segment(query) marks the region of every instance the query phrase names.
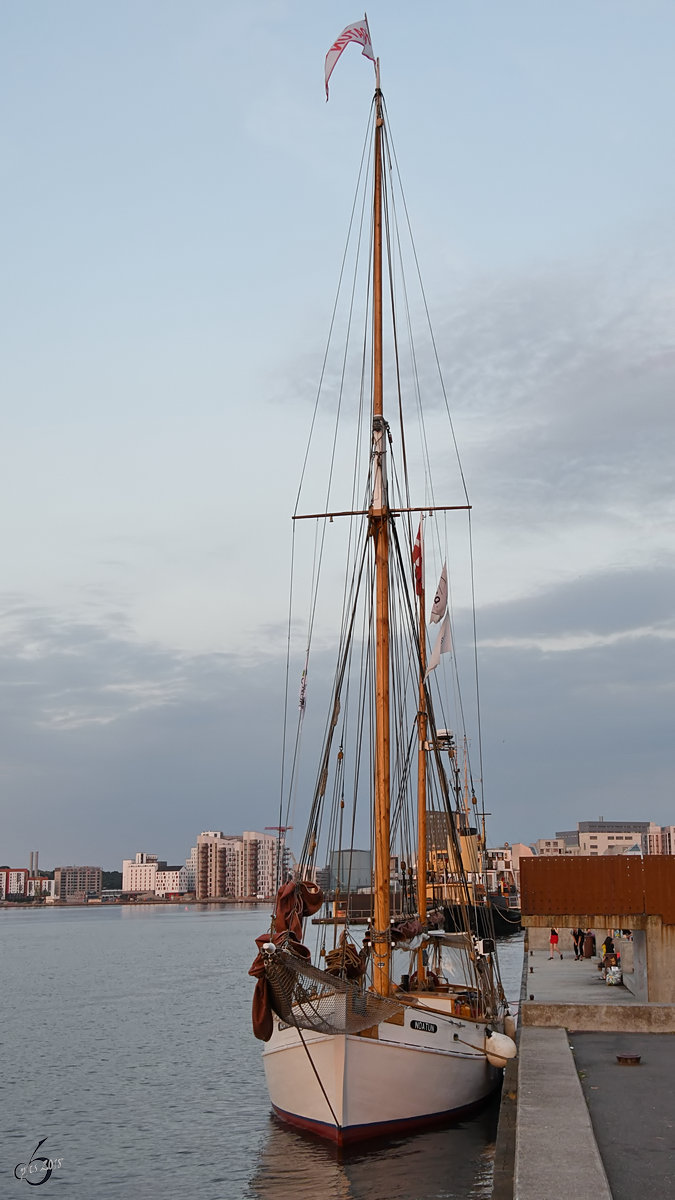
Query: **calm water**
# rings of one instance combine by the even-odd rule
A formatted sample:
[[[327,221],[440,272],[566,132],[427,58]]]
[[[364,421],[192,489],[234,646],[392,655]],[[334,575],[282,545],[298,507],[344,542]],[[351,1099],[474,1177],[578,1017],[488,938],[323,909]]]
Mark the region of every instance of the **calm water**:
[[[47,1138],[39,1153],[63,1160],[37,1196],[78,1200],[282,1200],[474,1200],[489,1196],[497,1105],[456,1127],[399,1140],[379,1149],[352,1152],[339,1161],[332,1149],[279,1126],[270,1116],[259,1045],[250,1032],[250,1004],[254,981],[245,975],[255,953],[254,937],[265,929],[269,908],[137,907],[0,912],[1,997],[0,1054],[3,1100],[0,1116],[0,1196],[25,1195],[25,1183],[14,1179],[14,1166],[29,1159],[40,1139]],[[522,964],[522,938],[500,944],[502,972],[508,997],[517,998]]]

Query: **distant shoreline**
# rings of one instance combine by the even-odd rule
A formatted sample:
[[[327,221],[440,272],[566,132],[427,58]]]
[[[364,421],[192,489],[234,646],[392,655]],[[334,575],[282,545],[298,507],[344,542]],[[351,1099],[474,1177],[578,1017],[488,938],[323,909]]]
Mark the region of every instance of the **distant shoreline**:
[[[203,907],[214,904],[227,905],[266,906],[273,902],[273,897],[262,899],[256,898],[213,897],[205,900],[187,899],[158,899],[99,901],[60,901],[52,903],[31,901],[19,902],[0,900],[0,909],[13,910],[40,910],[86,908],[96,909],[122,907],[154,907],[158,906],[191,907]]]

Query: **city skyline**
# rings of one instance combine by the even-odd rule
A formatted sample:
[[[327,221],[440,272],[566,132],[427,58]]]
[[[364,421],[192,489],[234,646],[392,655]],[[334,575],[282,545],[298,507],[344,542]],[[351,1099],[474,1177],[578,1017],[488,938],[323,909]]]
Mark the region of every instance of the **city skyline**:
[[[506,839],[504,843],[487,840],[486,853],[493,853],[505,844],[511,846],[524,845],[540,854],[547,853],[542,847],[576,839],[578,845],[582,847],[582,853],[597,853],[584,848],[599,830],[610,841],[620,842],[622,838],[612,836],[616,828],[620,831],[629,826],[633,826],[635,831],[639,829],[647,840],[648,853],[675,853],[675,825],[657,822],[650,817],[627,817],[619,818],[601,816],[597,820],[585,818],[575,821],[576,828],[566,833],[549,829],[535,837],[517,837]],[[242,832],[206,831],[192,835],[196,846],[191,846],[186,854],[181,851],[175,855],[161,859],[155,850],[133,850],[135,858],[141,856],[164,865],[188,863],[202,838],[213,837],[223,838],[227,841],[241,841],[246,834],[261,838],[277,840],[273,835],[263,830],[240,831]],[[122,859],[122,871],[118,865],[107,866],[94,857],[90,860],[107,873],[116,872],[121,874],[125,863],[133,861],[127,857]],[[657,831],[665,832],[668,850],[654,849]],[[27,869],[18,861],[0,865],[12,869]],[[283,842],[285,850],[293,853],[292,840],[285,836]],[[34,851],[30,851],[26,860],[29,872],[33,875],[32,864]],[[58,865],[64,866],[66,862],[50,867],[41,866],[39,870],[53,872]],[[360,853],[368,847],[364,845],[359,847],[354,846],[355,853]],[[347,847],[338,852],[344,854],[350,853]],[[631,835],[631,844],[636,839]]]
[[[278,824],[292,514],[373,88],[373,66],[348,46],[325,103],[323,55],[352,14],[341,4],[231,4],[139,6],[122,0],[115,6],[14,6],[2,32],[0,86],[9,120],[3,130],[3,469],[0,473],[3,573],[0,601],[0,805],[6,853],[14,863],[37,843],[58,861],[95,862],[99,846],[116,862],[161,830],[167,849],[189,843],[191,829]],[[573,824],[575,813],[627,814],[648,794],[653,818],[665,824],[672,810],[674,763],[670,715],[675,687],[675,558],[671,448],[675,439],[673,302],[675,165],[668,153],[675,103],[670,81],[675,9],[663,0],[542,6],[527,0],[459,7],[432,0],[416,15],[399,0],[373,0],[368,17],[469,492],[474,537],[484,785],[490,844]],[[314,707],[333,647],[313,659],[307,690],[307,737],[325,720]],[[304,823],[302,795],[291,823]]]

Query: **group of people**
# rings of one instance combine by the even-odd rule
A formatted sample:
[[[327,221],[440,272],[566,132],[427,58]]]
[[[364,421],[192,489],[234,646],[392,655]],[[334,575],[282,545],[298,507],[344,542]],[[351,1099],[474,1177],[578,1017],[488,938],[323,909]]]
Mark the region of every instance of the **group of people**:
[[[595,954],[595,937],[591,929],[585,930],[581,927],[571,930],[575,960],[579,961],[585,957],[586,939],[590,936],[591,940],[587,954],[589,957]],[[601,956],[604,965],[615,965],[619,958],[611,934],[608,934],[603,943],[601,950]],[[563,959],[563,954],[559,949],[559,930],[551,926],[549,942],[550,950],[549,959],[554,959],[560,952],[560,958]]]
[[[593,936],[591,930],[586,931],[580,927],[572,930],[573,943],[575,960],[581,960],[584,956],[584,950],[585,940],[588,934]],[[552,927],[550,933],[549,943],[550,947],[549,959],[553,959],[559,951],[559,933],[557,929]],[[563,959],[563,953],[560,951],[560,958]]]

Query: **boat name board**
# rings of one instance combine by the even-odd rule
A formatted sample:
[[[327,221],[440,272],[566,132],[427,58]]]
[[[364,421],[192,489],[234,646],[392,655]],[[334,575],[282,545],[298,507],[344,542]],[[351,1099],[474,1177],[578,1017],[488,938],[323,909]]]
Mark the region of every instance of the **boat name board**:
[[[438,1027],[434,1023],[416,1020],[412,1019],[410,1023],[411,1028],[417,1030],[430,1033],[436,1033]]]

